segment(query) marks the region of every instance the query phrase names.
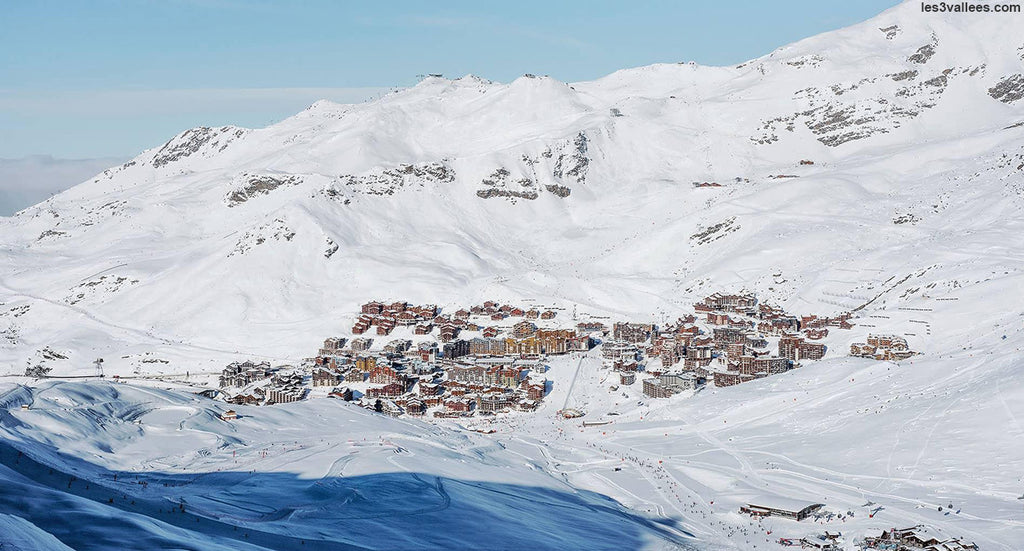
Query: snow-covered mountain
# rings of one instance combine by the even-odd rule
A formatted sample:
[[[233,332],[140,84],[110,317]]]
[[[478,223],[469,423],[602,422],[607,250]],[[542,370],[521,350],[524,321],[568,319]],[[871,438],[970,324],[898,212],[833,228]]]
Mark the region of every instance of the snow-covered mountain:
[[[32,410],[3,413],[3,437],[44,465],[82,468],[90,481],[120,472],[238,471],[226,450],[280,449],[268,471],[292,494],[241,499],[249,482],[208,475],[193,489],[217,518],[316,512],[320,483],[341,485],[330,462],[346,452],[318,442],[334,429],[309,428],[307,418],[327,427],[359,427],[352,441],[383,431],[401,454],[381,443],[356,471],[368,477],[407,468],[416,474],[358,484],[372,494],[394,483],[430,502],[447,491],[467,515],[524,509],[535,520],[563,507],[586,509],[581,528],[613,523],[638,544],[740,548],[799,529],[785,523],[756,525],[734,513],[743,500],[764,492],[815,497],[859,513],[844,528],[856,532],[922,522],[998,550],[1019,550],[1024,531],[1019,515],[1022,483],[1024,297],[1024,15],[924,13],[911,1],[856,26],[804,40],[733,68],[668,63],[625,70],[591,82],[569,83],[528,75],[504,85],[475,77],[426,79],[417,86],[357,106],[322,102],[268,129],[197,128],[11,218],[0,219],[0,373],[17,374],[41,362],[63,375],[90,373],[92,359],[103,356],[107,373],[209,371],[246,356],[290,362],[313,354],[324,337],[347,331],[360,302],[380,298],[463,307],[487,299],[555,305],[586,314],[659,322],[683,313],[695,298],[717,291],[753,290],[764,300],[804,314],[857,310],[855,329],[832,338],[830,358],[776,377],[634,407],[637,396],[613,403],[595,357],[582,360],[575,398],[594,416],[620,413],[608,430],[561,430],[547,410],[517,417],[491,448],[457,430],[376,418],[318,401],[249,411],[267,424],[226,428],[210,419],[217,405],[172,391],[118,390],[109,385],[0,386],[6,409],[34,402]],[[900,365],[841,357],[843,348],[871,331],[901,333],[923,355]],[[184,546],[202,536],[210,548],[239,545],[217,525],[179,532],[154,512],[130,519],[151,542]],[[601,494],[650,515],[683,519],[680,526],[655,526],[600,504]],[[0,508],[0,525],[28,541],[45,541],[37,526]],[[17,471],[6,448],[0,480],[53,487],[40,472]],[[93,520],[113,513],[62,491],[66,509]],[[509,483],[531,488],[531,500],[487,503]],[[310,523],[288,529],[260,516],[269,537],[306,537]],[[551,370],[556,394],[577,378],[568,362]],[[964,514],[945,515],[934,506],[954,501]],[[567,496],[556,480],[594,493]],[[274,508],[240,511],[262,500],[279,499]],[[865,502],[884,506],[876,519],[866,518]],[[154,508],[182,495],[172,492],[155,497]],[[41,501],[33,518],[45,526],[48,518]]]
[[[414,87],[359,106],[320,102],[280,124],[257,130],[230,127],[194,129],[2,223],[0,285],[4,307],[0,360],[18,372],[46,345],[61,349],[81,368],[96,356],[120,356],[132,345],[243,351],[274,357],[296,357],[344,323],[358,302],[376,297],[448,304],[491,298],[554,300],[581,308],[636,316],[671,315],[701,291],[748,287],[772,301],[836,310],[854,307],[885,289],[880,301],[913,301],[995,277],[1013,289],[1021,253],[1010,236],[1019,235],[1024,145],[1024,43],[1019,16],[968,17],[922,13],[909,2],[862,24],[798,42],[736,67],[706,67],[683,63],[624,70],[595,81],[568,84],[530,74],[505,85],[470,76],[454,80],[430,77]],[[912,276],[895,289],[882,286]]]

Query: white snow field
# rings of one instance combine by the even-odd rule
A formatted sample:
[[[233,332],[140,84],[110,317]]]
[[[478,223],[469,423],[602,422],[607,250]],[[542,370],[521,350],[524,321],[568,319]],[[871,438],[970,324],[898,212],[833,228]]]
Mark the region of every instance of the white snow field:
[[[1024,550],[1024,290],[1024,14],[925,14],[909,1],[859,25],[807,39],[736,67],[665,64],[624,70],[595,81],[569,84],[529,75],[504,85],[475,77],[426,79],[417,86],[358,106],[320,102],[284,122],[262,129],[198,128],[0,223],[0,530],[0,542],[25,549],[543,548],[777,548],[777,538],[841,530],[848,550],[867,531],[920,524],[991,550]],[[612,393],[597,355],[555,360],[552,392],[539,412],[497,418],[494,435],[477,434],[455,424],[388,419],[327,399],[262,408],[239,408],[242,418],[229,424],[215,417],[225,407],[173,384],[33,381],[20,375],[39,364],[62,376],[90,375],[99,356],[108,375],[207,375],[246,358],[293,364],[314,354],[324,337],[347,333],[360,303],[379,298],[458,307],[490,300],[552,304],[577,313],[660,323],[688,312],[689,303],[712,292],[742,290],[801,314],[856,310],[855,329],[830,334],[828,358],[779,376],[662,400],[646,400],[635,386]],[[741,517],[738,506],[762,495],[812,501],[844,516],[824,523]],[[842,357],[847,347],[870,332],[902,334],[921,355],[898,364]],[[588,428],[552,415],[566,402],[612,424]]]
[[[592,548],[687,548],[694,540],[676,520],[651,518],[629,510],[605,496],[576,488],[545,470],[542,458],[529,459],[482,435],[385,417],[336,400],[314,400],[286,407],[240,407],[238,421],[224,422],[217,415],[227,407],[186,393],[103,383],[57,383],[4,389],[3,402],[30,402],[31,410],[3,410],[3,441],[0,445],[0,504],[10,517],[75,549],[153,548],[198,549],[469,549],[567,549],[586,541]],[[46,539],[39,537],[39,548],[47,548]]]

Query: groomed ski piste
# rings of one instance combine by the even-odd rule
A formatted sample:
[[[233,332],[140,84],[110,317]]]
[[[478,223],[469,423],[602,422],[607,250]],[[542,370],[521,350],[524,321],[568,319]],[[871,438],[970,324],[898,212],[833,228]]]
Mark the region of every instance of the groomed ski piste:
[[[316,104],[303,113],[265,129],[196,129],[0,223],[0,540],[17,549],[426,549],[778,549],[778,541],[841,531],[844,551],[870,532],[918,525],[989,551],[1024,549],[1024,276],[1024,47],[1021,17],[924,14],[910,1],[859,25],[798,42],[736,67],[665,64],[624,70],[592,82],[567,84],[537,76],[502,84],[475,78],[428,78],[419,85],[361,105]],[[610,391],[613,373],[601,367],[600,351],[551,359],[551,393],[538,411],[464,420],[395,419],[327,398],[263,407],[233,406],[240,419],[221,421],[228,404],[196,395],[229,362],[245,359],[297,364],[324,340],[351,327],[360,303],[373,299],[405,299],[449,309],[486,300],[543,301],[581,314],[659,323],[683,313],[694,300],[718,290],[755,292],[762,300],[796,311],[828,314],[856,310],[855,329],[829,337],[827,358],[769,378],[662,399],[645,398],[637,385]],[[871,331],[903,335],[921,355],[896,363],[844,357],[845,349]],[[761,499],[821,503],[830,515],[798,521],[744,516],[739,507]],[[33,365],[51,369],[49,380],[22,376]],[[587,413],[578,420],[555,415],[566,406]],[[91,375],[100,356],[107,378],[73,378]]]

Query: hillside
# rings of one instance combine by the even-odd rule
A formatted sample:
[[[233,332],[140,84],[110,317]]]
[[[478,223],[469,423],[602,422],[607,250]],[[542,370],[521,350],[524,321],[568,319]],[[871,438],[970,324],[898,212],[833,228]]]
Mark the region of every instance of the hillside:
[[[667,316],[705,290],[749,288],[781,304],[850,309],[892,279],[915,278],[876,301],[915,303],[930,284],[932,296],[985,280],[1004,280],[1007,290],[1018,275],[1020,249],[1002,236],[1017,235],[1021,209],[1024,102],[1019,102],[1023,44],[1013,43],[1018,17],[924,17],[907,3],[857,26],[805,40],[733,68],[657,65],[621,71],[596,81],[570,84],[528,75],[506,85],[471,77],[435,79],[359,106],[320,103],[267,129],[196,128],[0,224],[2,331],[0,361],[18,373],[48,345],[73,359],[68,369],[86,369],[93,358],[156,351],[179,365],[190,350],[243,351],[275,358],[293,358],[348,321],[356,303],[373,298],[402,298],[445,305],[488,298],[549,300],[591,311],[650,318],[660,312]],[[694,182],[716,182],[722,187],[694,187]]]
[[[315,518],[358,519],[345,545],[368,546],[370,534],[391,529],[364,499],[398,517],[418,515],[445,530],[386,533],[414,544],[480,546],[472,530],[441,511],[449,506],[518,542],[570,527],[551,548],[573,547],[586,534],[597,546],[749,549],[763,541],[836,529],[859,537],[871,530],[924,524],[995,550],[1018,550],[1024,534],[1021,517],[1024,313],[1024,24],[1022,17],[924,14],[910,1],[863,23],[800,41],[734,67],[664,64],[626,69],[591,82],[566,83],[533,74],[502,84],[477,77],[433,78],[370,102],[350,106],[323,102],[268,128],[196,128],[0,223],[0,359],[2,440],[0,527],[44,548],[53,536],[74,549],[109,532],[101,526],[83,537],[53,532],[54,519],[68,513],[93,524],[130,510],[43,474],[43,467],[113,490],[107,479],[131,473],[172,484],[129,514],[133,533],[149,545],[239,548],[235,527],[263,527],[252,547],[293,548],[296,539],[341,539],[340,531],[319,528]],[[361,303],[374,299],[438,304],[445,311],[490,300],[551,306],[564,318],[604,317],[663,323],[689,311],[694,300],[717,291],[754,291],[762,301],[801,313],[853,312],[854,329],[829,336],[827,358],[771,378],[662,400],[645,400],[636,386],[611,394],[599,351],[551,365],[552,395],[535,415],[513,414],[495,435],[481,436],[458,424],[386,419],[328,399],[248,409],[234,426],[215,418],[222,405],[172,385],[32,381],[19,375],[39,364],[59,375],[89,375],[100,356],[108,375],[210,374],[241,358],[293,364],[313,355],[326,336],[348,335]],[[736,508],[761,493],[820,500],[844,516],[821,524],[749,520]],[[871,332],[902,334],[921,356],[899,363],[845,357],[850,344]],[[570,402],[611,425],[592,429],[554,418],[554,410]],[[199,528],[161,516],[184,496]],[[41,496],[26,516],[10,515],[28,492]],[[348,497],[335,518],[336,494],[321,494],[324,484]]]

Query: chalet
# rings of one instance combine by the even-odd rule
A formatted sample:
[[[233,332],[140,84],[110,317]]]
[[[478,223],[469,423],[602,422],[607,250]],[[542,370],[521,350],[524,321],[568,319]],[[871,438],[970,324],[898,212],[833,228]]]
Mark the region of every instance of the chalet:
[[[826,345],[806,342],[801,342],[799,346],[799,359],[804,360],[820,360],[825,354],[827,349]]]
[[[622,341],[630,343],[642,343],[648,341],[655,332],[657,328],[652,324],[618,322],[613,325],[613,339],[617,341]]]
[[[526,312],[524,317],[527,319],[531,320],[535,320],[539,318],[540,314],[541,313],[537,310],[535,309],[531,309]]]
[[[469,383],[484,384],[486,375],[486,368],[479,365],[454,365],[446,370],[448,380],[464,383]]]
[[[250,361],[243,362],[234,362],[225,367],[219,378],[220,387],[243,387],[257,381],[269,378],[273,373],[268,362],[254,363]]]
[[[601,352],[604,359],[609,361],[624,360],[635,360],[637,356],[638,350],[637,345],[627,342],[607,341],[601,345],[602,349]]]
[[[778,335],[787,332],[794,332],[800,330],[800,323],[798,319],[790,316],[773,318],[760,322],[756,327],[759,332],[769,335]]]
[[[631,385],[635,383],[636,379],[636,372],[620,372],[620,385]]]
[[[714,383],[716,387],[722,387],[733,386],[744,382],[744,380],[739,373],[722,372],[717,371],[713,373]]]
[[[306,389],[296,385],[288,385],[286,386],[270,388],[267,392],[267,404],[290,403],[300,401],[306,397],[307,391]]]
[[[369,338],[355,338],[350,343],[351,350],[356,351],[356,352],[369,350],[372,345],[373,339]]]
[[[507,410],[517,401],[512,393],[496,393],[478,397],[477,403],[477,409],[482,412],[489,412],[493,413],[501,411]]]
[[[707,323],[714,325],[727,325],[730,320],[729,314],[720,312],[708,312],[706,315],[706,319]]]
[[[606,331],[606,327],[603,323],[591,321],[589,322],[581,322],[577,324],[577,330],[580,334],[597,333],[603,333]]]
[[[430,396],[443,394],[443,387],[438,384],[429,383],[425,382],[421,382],[418,386],[418,393],[422,396]]]
[[[908,348],[906,340],[901,337],[890,335],[882,335],[870,334],[867,338],[867,343],[878,348],[898,350],[907,350]]]
[[[341,377],[339,373],[326,369],[318,369],[313,372],[312,379],[312,386],[316,387],[327,386],[333,387],[340,383]]]
[[[739,362],[739,373],[746,375],[763,376],[782,373],[789,370],[790,364],[790,359],[779,357],[770,357],[764,356],[760,357],[748,356],[742,356]]]
[[[433,329],[433,325],[430,323],[423,323],[415,325],[414,332],[417,335],[427,335],[431,333]]]
[[[867,339],[867,343],[851,343],[850,354],[854,356],[859,356],[873,358],[877,360],[892,361],[899,361],[910,357],[917,354],[910,350],[905,339],[901,337],[889,335],[880,335],[870,334]]]
[[[582,351],[589,350],[590,346],[590,340],[589,336],[578,338],[574,330],[566,329],[558,329],[556,330],[538,330],[535,336],[539,342],[541,350],[538,353],[545,354],[562,354],[571,351]]]
[[[733,359],[743,356],[746,350],[746,345],[745,341],[740,343],[730,343],[725,346],[725,353],[728,358]]]
[[[654,398],[666,398],[679,393],[685,390],[692,390],[698,386],[698,381],[696,375],[692,373],[685,373],[681,374],[663,374],[657,377],[650,378],[643,380],[643,393],[648,396]]]
[[[683,361],[683,365],[684,369],[698,372],[701,368],[705,368],[709,366],[714,359],[710,357],[702,358],[685,357]]]
[[[325,339],[323,346],[319,352],[320,356],[329,355],[333,355],[339,353],[347,341],[342,337],[333,337]]]
[[[768,320],[787,316],[787,313],[782,308],[775,306],[762,303],[757,306],[756,316],[763,320]]]
[[[499,321],[503,320],[507,317],[505,313],[501,312],[495,312],[490,315],[490,319],[493,321]]]
[[[660,357],[662,365],[668,367],[675,365],[680,361],[685,353],[685,347],[680,346],[678,347],[664,347],[657,356]]]
[[[251,394],[239,394],[235,396],[228,400],[228,402],[233,404],[240,405],[260,405],[262,399],[254,393]]]
[[[372,315],[377,315],[381,314],[383,310],[385,305],[380,302],[373,301],[362,305],[361,310],[362,313]]]
[[[355,367],[359,370],[365,372],[369,372],[374,370],[377,366],[377,357],[370,355],[362,355],[357,358],[355,362]]]
[[[924,549],[924,551],[978,551],[977,544],[966,542],[957,538],[947,539],[943,536],[928,529],[921,524],[910,528],[885,530],[879,535],[865,536],[865,542],[870,548],[887,549],[895,548],[904,549]]]
[[[475,338],[470,341],[470,348],[469,353],[475,355],[481,356],[496,355],[501,355],[505,354],[507,349],[505,339],[479,338]]]
[[[746,343],[747,337],[747,332],[741,328],[727,327],[717,327],[712,330],[713,341],[718,347],[724,349],[726,345],[736,343]]]
[[[422,341],[417,344],[417,350],[423,352],[421,351],[426,351],[437,352],[438,346],[436,342],[432,341]]]
[[[424,403],[420,400],[416,398],[412,398],[407,401],[405,408],[405,413],[415,416],[420,416],[426,414],[426,407]]]
[[[482,333],[485,338],[492,338],[498,335],[500,331],[497,327],[493,326],[488,326],[483,329]]]
[[[716,293],[702,300],[702,304],[711,310],[715,310],[739,312],[745,312],[753,310],[756,306],[757,300],[755,296],[751,294],[726,294]]]
[[[525,311],[522,308],[516,307],[509,309],[509,315],[512,317],[522,317],[525,315]]]
[[[819,340],[826,337],[830,331],[826,328],[822,328],[816,329],[811,328],[804,331],[806,338],[813,340]]]
[[[460,339],[445,343],[442,349],[442,354],[444,358],[453,359],[468,355],[470,352],[470,345],[469,341]]]
[[[353,395],[353,390],[348,387],[336,387],[329,393],[329,397],[340,399],[346,401],[352,401],[354,396]]]
[[[396,382],[395,382],[384,385],[383,387],[372,387],[367,390],[366,395],[372,398],[387,397],[396,397],[405,393],[405,385]]]
[[[459,319],[468,320],[472,314],[469,310],[461,309],[456,311],[453,315],[455,319]]]
[[[783,335],[780,339],[778,345],[778,355],[785,358],[795,361],[799,359],[799,353],[801,344],[804,342],[803,338],[796,335]]]
[[[713,357],[714,349],[712,346],[702,345],[686,346],[686,358],[689,359],[710,361]]]
[[[539,401],[530,399],[528,399],[515,402],[513,404],[516,409],[520,411],[535,411],[540,405]]]
[[[395,317],[396,324],[400,326],[412,326],[416,324],[419,318],[416,314],[407,310],[397,313]]]
[[[450,324],[448,325],[444,325],[440,327],[440,332],[439,337],[441,341],[446,343],[451,341],[455,339],[459,333],[460,329]]]
[[[450,411],[467,413],[472,411],[475,402],[462,399],[453,399],[455,398],[444,401],[444,407]]]
[[[224,421],[228,421],[237,420],[238,416],[235,410],[229,409],[224,412],[220,415],[220,419]]]
[[[401,354],[412,349],[412,341],[405,339],[397,339],[391,341],[383,348],[384,352],[394,354]]]
[[[855,342],[850,345],[850,355],[854,356],[873,357],[877,349],[877,347],[869,345],[865,343],[859,343]]]
[[[615,360],[611,365],[613,370],[617,372],[630,373],[635,373],[639,368],[639,363],[634,360]]]
[[[547,311],[543,311],[540,315],[540,318],[544,320],[554,319],[556,317],[557,313],[553,310],[545,310]]]
[[[415,357],[410,361],[406,361],[406,371],[416,375],[429,375],[434,373],[437,369],[433,360],[425,360],[419,357]]]
[[[487,383],[509,388],[518,386],[521,381],[525,379],[525,372],[515,368],[499,368],[495,369],[488,369],[486,376]]]
[[[534,400],[538,401],[544,398],[546,391],[546,381],[539,384],[531,384],[526,381],[521,385],[525,388],[527,396],[530,400]]]
[[[537,326],[529,321],[522,321],[515,324],[512,329],[512,333],[513,337],[520,339],[536,334],[537,330]]]
[[[766,339],[755,333],[747,333],[746,344],[747,348],[752,349],[763,349],[768,347],[768,342]]]
[[[369,382],[375,384],[386,384],[396,382],[398,381],[398,373],[393,369],[387,366],[379,366],[371,369],[369,376]]]
[[[788,518],[799,521],[804,519],[823,508],[823,504],[772,496],[757,498],[740,507],[740,512],[760,517],[773,516]]]

